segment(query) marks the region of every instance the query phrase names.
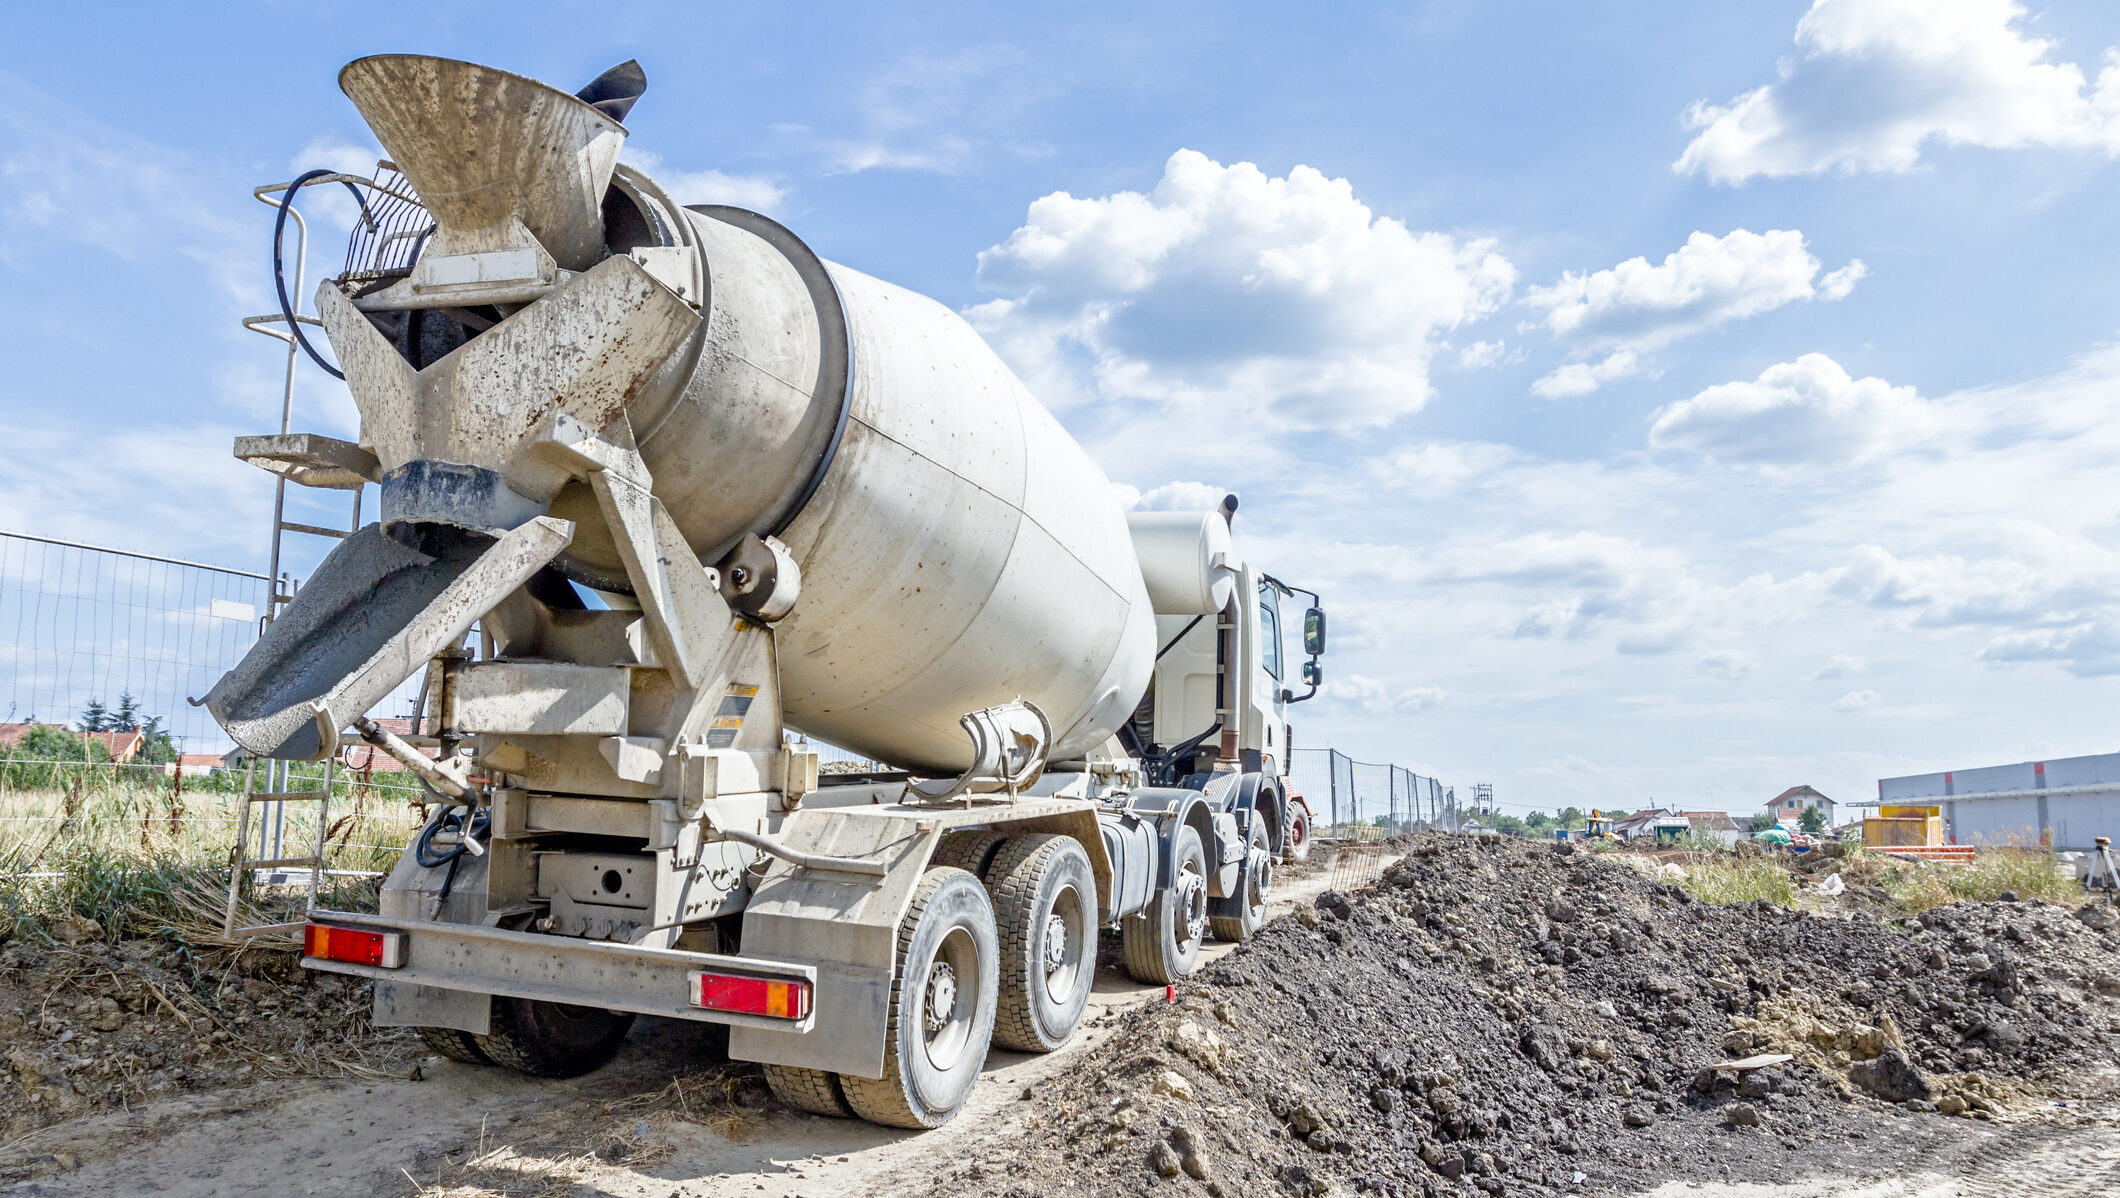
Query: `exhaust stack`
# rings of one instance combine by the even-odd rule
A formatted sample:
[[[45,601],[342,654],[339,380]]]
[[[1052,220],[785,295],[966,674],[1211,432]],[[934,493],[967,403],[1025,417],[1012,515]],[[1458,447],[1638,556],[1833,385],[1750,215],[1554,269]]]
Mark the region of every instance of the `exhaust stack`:
[[[443,58],[415,55],[379,55],[355,60],[340,72],[339,83],[436,221],[432,256],[441,257],[542,247],[559,268],[579,272],[593,266],[605,253],[601,206],[628,130],[617,119],[646,86],[636,63],[614,68],[588,87],[596,103],[510,72]]]

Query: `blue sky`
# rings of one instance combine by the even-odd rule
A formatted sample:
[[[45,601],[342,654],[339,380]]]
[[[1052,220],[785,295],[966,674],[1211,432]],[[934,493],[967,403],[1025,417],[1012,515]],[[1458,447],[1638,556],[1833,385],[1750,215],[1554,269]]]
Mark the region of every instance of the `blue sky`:
[[[0,414],[15,447],[0,475],[0,526],[250,566],[261,560],[270,484],[225,456],[230,436],[275,427],[279,358],[236,320],[269,309],[269,213],[247,191],[311,165],[358,165],[374,146],[333,79],[344,60],[389,50],[467,57],[571,87],[638,56],[651,86],[630,120],[629,156],[682,195],[764,207],[830,257],[960,307],[1140,502],[1165,505],[1236,489],[1251,556],[1326,593],[1336,613],[1331,696],[1302,710],[1297,740],[1404,762],[1521,805],[1673,803],[1750,810],[1794,783],[1861,799],[1880,775],[2106,750],[2120,664],[2120,493],[2110,484],[2120,391],[2120,241],[2110,221],[2120,135],[2120,8],[2081,1],[2029,8],[1988,0],[1801,0],[1741,5],[1437,4],[1329,11],[1262,5],[869,6],[453,5],[411,15],[371,5],[48,6],[13,16],[0,60]],[[351,402],[305,366],[297,427],[350,432]],[[343,245],[343,212],[319,199],[313,268],[327,271]]]

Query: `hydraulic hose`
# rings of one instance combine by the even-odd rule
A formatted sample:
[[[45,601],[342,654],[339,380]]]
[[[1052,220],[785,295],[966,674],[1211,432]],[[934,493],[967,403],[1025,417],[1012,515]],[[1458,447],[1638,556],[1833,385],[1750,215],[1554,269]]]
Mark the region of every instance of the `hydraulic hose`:
[[[324,359],[308,341],[294,315],[293,308],[285,283],[283,237],[287,216],[296,192],[318,178],[335,174],[332,170],[319,168],[303,173],[287,186],[278,207],[273,238],[273,276],[283,318],[296,342],[317,365],[335,378],[344,380],[344,373]],[[340,180],[353,195],[364,221],[374,224],[358,186],[349,181]]]

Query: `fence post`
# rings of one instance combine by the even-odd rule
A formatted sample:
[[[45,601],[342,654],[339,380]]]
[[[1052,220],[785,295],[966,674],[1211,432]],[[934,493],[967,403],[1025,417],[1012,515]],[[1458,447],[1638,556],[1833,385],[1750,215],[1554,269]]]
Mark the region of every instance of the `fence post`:
[[[1339,822],[1338,753],[1337,749],[1328,749],[1328,774],[1332,823],[1336,835]]]

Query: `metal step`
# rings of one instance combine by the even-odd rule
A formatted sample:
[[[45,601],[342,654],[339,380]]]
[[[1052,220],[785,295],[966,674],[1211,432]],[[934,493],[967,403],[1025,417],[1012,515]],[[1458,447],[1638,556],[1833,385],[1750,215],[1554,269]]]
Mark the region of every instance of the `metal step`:
[[[292,522],[283,522],[278,526],[283,530],[330,538],[342,539],[350,535],[349,530],[337,529]]]
[[[234,456],[300,485],[321,489],[356,490],[365,482],[380,482],[381,466],[374,454],[351,442],[308,432],[235,437]]]
[[[246,868],[259,871],[268,871],[292,867],[321,868],[322,860],[314,856],[261,859],[242,862],[239,868]]]
[[[251,794],[247,797],[247,802],[256,803],[278,801],[319,801],[329,797],[329,791],[297,791],[295,792],[259,792]]]

